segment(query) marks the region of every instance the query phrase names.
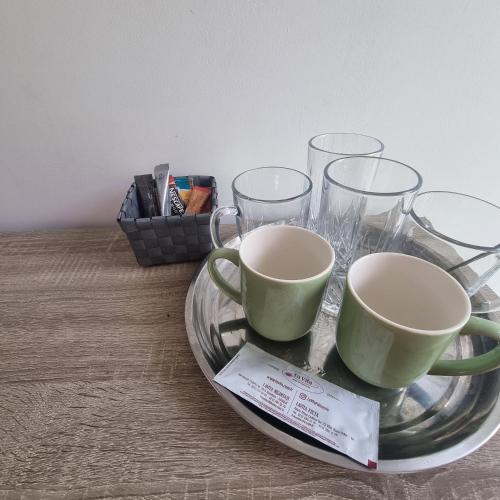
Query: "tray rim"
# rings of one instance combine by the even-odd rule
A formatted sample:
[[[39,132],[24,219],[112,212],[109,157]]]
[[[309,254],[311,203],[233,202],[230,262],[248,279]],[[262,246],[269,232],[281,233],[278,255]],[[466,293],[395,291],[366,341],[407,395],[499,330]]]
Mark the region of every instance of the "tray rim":
[[[497,400],[489,415],[476,431],[462,441],[448,448],[431,454],[413,458],[389,460],[379,460],[377,469],[369,469],[349,458],[334,451],[324,450],[302,441],[275,427],[263,419],[246,406],[231,392],[213,381],[216,374],[209,364],[204,355],[195,331],[193,319],[193,303],[195,286],[200,276],[206,268],[207,256],[200,264],[192,277],[186,298],[185,307],[185,326],[189,343],[194,356],[205,377],[221,398],[239,415],[250,425],[265,435],[298,452],[332,465],[352,470],[368,472],[372,474],[383,474],[416,473],[444,466],[454,462],[474,452],[492,438],[500,427],[500,396]],[[230,247],[238,238],[236,237],[225,244]]]

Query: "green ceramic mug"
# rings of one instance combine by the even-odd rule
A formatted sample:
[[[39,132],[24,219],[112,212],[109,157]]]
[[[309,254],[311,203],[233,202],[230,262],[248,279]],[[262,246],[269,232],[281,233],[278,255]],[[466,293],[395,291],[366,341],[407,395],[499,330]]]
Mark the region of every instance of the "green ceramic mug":
[[[354,374],[368,383],[385,388],[397,388],[406,386],[427,373],[435,375],[470,375],[484,373],[500,367],[500,345],[483,355],[461,360],[441,360],[440,357],[457,335],[483,335],[500,342],[500,324],[471,316],[471,306],[469,298],[459,283],[442,269],[424,260],[404,254],[388,253],[375,253],[361,258],[352,264],[347,274],[347,283],[337,325],[337,349],[343,361]]]
[[[299,338],[310,331],[315,322],[321,307],[324,292],[334,264],[334,251],[328,242],[318,235],[301,227],[282,225],[277,226],[269,225],[257,229],[248,234],[242,242],[239,250],[222,248],[216,249],[210,254],[207,265],[209,274],[216,285],[229,297],[243,307],[247,320],[251,327],[263,336],[276,341],[289,341]],[[237,290],[222,277],[216,266],[217,259],[226,259],[240,267],[241,291]]]

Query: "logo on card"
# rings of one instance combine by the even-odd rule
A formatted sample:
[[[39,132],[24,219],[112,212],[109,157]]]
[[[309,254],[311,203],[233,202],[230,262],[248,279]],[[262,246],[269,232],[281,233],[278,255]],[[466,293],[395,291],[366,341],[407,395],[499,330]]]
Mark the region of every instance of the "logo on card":
[[[292,369],[286,368],[282,373],[293,385],[309,392],[318,394],[323,393],[323,388],[315,381],[310,377],[302,373],[297,372]]]

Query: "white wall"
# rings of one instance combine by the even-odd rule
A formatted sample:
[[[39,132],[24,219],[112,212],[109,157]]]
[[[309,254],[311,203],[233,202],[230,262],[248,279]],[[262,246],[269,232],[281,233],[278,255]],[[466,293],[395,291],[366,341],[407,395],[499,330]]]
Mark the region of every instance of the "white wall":
[[[276,164],[305,169],[307,138],[325,131],[360,131],[380,138],[386,145],[386,155],[412,164],[424,175],[424,188],[445,188],[470,192],[500,204],[500,5],[498,1],[436,0],[417,1],[289,0],[248,1],[238,0],[163,1],[59,0],[0,0],[0,167],[1,171],[0,226],[2,230],[111,224],[134,173],[148,173],[156,163],[169,161],[177,174],[204,173],[217,176],[222,202],[231,202],[229,183],[237,172],[256,166]]]

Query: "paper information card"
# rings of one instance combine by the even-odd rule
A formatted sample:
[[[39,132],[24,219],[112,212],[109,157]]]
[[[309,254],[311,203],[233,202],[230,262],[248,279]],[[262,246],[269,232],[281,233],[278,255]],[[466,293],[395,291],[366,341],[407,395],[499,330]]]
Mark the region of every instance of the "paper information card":
[[[379,403],[353,393],[306,372],[252,345],[247,343],[216,376],[214,381],[284,422],[342,453],[371,468],[376,468],[378,459],[379,415]]]

